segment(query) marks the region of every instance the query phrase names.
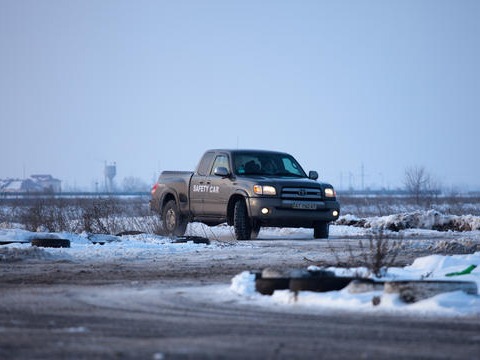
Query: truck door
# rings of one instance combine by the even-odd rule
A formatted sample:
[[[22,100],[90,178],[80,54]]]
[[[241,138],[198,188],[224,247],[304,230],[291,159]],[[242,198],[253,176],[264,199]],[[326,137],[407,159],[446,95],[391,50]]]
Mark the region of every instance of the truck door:
[[[203,157],[200,162],[191,180],[190,187],[190,209],[194,215],[199,215],[203,214],[204,203],[208,188],[206,181],[207,174],[209,173],[214,156],[214,152],[207,152]]]
[[[220,153],[216,155],[215,159],[209,173],[206,177],[206,185],[208,186],[208,190],[205,196],[204,207],[203,211],[205,216],[217,218],[225,217],[227,210],[227,206],[230,195],[231,183],[230,178],[223,178],[214,174],[215,169],[218,167],[225,167],[231,174],[231,168],[228,155]]]

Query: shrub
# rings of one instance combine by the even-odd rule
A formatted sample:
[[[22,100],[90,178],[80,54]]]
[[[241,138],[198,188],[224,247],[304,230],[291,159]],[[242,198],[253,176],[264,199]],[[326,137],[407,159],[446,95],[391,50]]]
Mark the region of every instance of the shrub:
[[[363,240],[359,240],[359,250],[355,251],[351,246],[347,246],[347,256],[345,261],[331,245],[330,250],[335,258],[337,263],[336,266],[345,267],[363,267],[367,268],[369,272],[380,278],[384,276],[387,272],[389,267],[393,266],[402,247],[401,246],[403,239],[401,237],[392,239],[386,236],[383,230],[379,229],[374,229],[367,241]]]

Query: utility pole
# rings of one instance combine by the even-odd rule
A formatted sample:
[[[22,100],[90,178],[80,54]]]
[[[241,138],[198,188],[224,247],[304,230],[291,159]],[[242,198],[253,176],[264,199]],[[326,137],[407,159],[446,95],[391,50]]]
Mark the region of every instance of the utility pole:
[[[363,192],[365,189],[364,180],[365,174],[364,169],[364,165],[362,161],[361,168],[361,188]]]

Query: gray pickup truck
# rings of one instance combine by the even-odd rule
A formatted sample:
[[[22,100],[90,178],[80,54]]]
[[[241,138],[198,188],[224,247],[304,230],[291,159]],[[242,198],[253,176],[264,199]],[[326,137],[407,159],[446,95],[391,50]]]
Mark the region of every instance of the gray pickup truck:
[[[152,190],[151,209],[161,214],[164,235],[183,236],[189,222],[197,221],[211,226],[226,223],[234,228],[235,237],[239,240],[247,240],[256,238],[262,226],[275,227],[297,227],[314,228],[314,238],[329,238],[329,223],[339,218],[340,207],[333,187],[329,184],[317,182],[318,174],[313,170],[307,175],[296,160],[288,153],[258,150],[209,150],[202,157],[195,172],[163,171]]]

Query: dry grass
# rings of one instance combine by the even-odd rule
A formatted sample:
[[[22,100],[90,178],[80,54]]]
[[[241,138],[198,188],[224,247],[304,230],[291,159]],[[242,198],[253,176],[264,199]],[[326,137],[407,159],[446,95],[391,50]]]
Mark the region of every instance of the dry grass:
[[[358,247],[354,250],[352,246],[347,246],[345,255],[340,255],[338,251],[329,243],[329,248],[336,262],[335,266],[347,268],[362,267],[368,269],[368,273],[374,274],[378,278],[384,277],[389,268],[393,266],[402,247],[403,238],[399,237],[391,238],[385,235],[383,231],[379,229],[372,232],[367,240],[360,239],[358,243]],[[361,274],[364,276],[369,274]]]
[[[161,226],[159,215],[151,212],[145,199],[124,199],[112,197],[100,198],[66,199],[52,197],[35,199],[27,202],[22,201],[9,206],[3,206],[0,215],[0,222],[5,227],[19,225],[28,231],[68,232],[79,233],[84,232],[102,234],[114,234],[131,231],[150,233],[159,233]]]

